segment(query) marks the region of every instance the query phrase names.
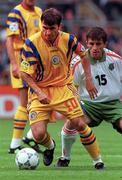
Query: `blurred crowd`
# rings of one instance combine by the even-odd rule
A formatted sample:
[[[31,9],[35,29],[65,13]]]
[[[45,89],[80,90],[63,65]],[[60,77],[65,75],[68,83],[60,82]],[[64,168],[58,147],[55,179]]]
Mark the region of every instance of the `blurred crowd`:
[[[42,2],[38,1],[40,6],[43,10],[50,7],[54,7],[60,10],[63,14],[63,24],[62,29],[67,32],[69,32],[76,35],[77,37],[82,43],[85,47],[85,35],[88,30],[91,26],[100,26],[104,28],[108,34],[108,48],[109,48],[117,53],[122,56],[122,23],[121,19],[122,15],[122,0],[57,0],[59,1],[53,0],[46,0]],[[0,84],[10,84],[9,65],[9,61],[6,50],[5,44],[6,38],[5,31],[5,27],[0,26]],[[8,3],[12,3],[13,7],[15,6],[14,1],[15,0],[7,0],[10,2]],[[7,18],[7,13],[6,16]]]

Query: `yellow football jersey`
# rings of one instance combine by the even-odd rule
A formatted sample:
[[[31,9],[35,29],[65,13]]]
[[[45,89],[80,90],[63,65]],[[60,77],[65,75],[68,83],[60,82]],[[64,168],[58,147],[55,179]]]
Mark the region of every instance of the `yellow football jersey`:
[[[35,33],[40,31],[41,29],[41,19],[40,19],[42,14],[42,10],[38,7],[35,6],[34,11],[30,11],[25,9],[21,4],[19,4],[8,14],[7,23],[7,36],[15,35],[19,35],[21,40],[21,44],[20,42],[18,43],[15,42],[14,44],[14,48],[17,49],[21,49],[26,39]]]
[[[40,87],[61,86],[67,85],[72,83],[72,75],[70,65],[71,60],[73,52],[78,52],[84,55],[84,51],[81,50],[82,45],[78,42],[76,37],[68,33],[63,33],[65,32],[60,31],[58,36],[53,46],[49,46],[47,43],[44,39],[41,32],[38,33],[26,40],[26,42],[23,49],[21,57],[23,61],[22,60],[21,67],[21,71],[25,72],[32,76],[37,82],[37,83]]]

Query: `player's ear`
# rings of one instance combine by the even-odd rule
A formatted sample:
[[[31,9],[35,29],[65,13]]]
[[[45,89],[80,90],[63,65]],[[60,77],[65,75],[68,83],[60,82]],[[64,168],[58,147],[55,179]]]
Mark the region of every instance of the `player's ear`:
[[[108,46],[108,42],[106,42],[105,45],[106,48]]]
[[[62,22],[59,27],[59,30],[62,30],[63,26]]]

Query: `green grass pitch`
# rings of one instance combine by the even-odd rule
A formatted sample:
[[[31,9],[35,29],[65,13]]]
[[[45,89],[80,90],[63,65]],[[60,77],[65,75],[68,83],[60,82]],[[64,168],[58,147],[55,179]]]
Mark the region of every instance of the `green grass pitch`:
[[[49,124],[49,131],[52,135],[56,142],[56,147],[54,161],[50,167],[45,167],[43,164],[42,157],[40,154],[40,160],[41,160],[40,164],[36,170],[18,170],[15,163],[15,155],[11,155],[7,153],[8,148],[10,143],[12,131],[12,121],[8,120],[2,120],[1,118],[0,123],[0,180],[8,180],[12,179],[21,180],[73,180],[122,180],[122,136],[113,129],[110,124],[103,123],[98,127],[93,129],[97,137],[101,149],[101,153],[106,166],[105,170],[99,171],[94,169],[92,165],[92,161],[82,145],[80,144],[79,137],[77,137],[77,140],[72,149],[72,159],[69,168],[56,168],[55,165],[56,162],[61,153],[60,133],[63,122],[58,120],[56,124]],[[27,126],[25,133],[29,127]]]

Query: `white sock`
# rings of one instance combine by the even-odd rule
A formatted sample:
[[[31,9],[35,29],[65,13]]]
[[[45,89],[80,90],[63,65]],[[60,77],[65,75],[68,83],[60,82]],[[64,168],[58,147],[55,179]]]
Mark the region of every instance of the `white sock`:
[[[33,135],[31,129],[27,132],[26,138],[27,137],[29,139],[33,139]]]
[[[48,149],[50,149],[50,150],[54,148],[54,144],[53,140],[52,140],[50,145]]]
[[[16,148],[21,145],[21,139],[15,139],[13,138],[10,145],[10,148]]]
[[[93,160],[93,165],[95,166],[97,163],[102,162],[103,162],[101,158],[101,154],[98,158],[99,159]]]
[[[70,158],[71,150],[72,146],[76,140],[77,131],[75,129],[71,130],[67,129],[65,126],[62,128],[61,135],[62,149],[62,157],[66,159],[70,160]]]

